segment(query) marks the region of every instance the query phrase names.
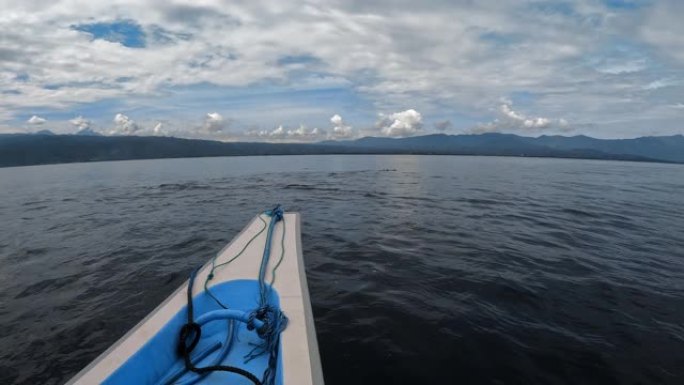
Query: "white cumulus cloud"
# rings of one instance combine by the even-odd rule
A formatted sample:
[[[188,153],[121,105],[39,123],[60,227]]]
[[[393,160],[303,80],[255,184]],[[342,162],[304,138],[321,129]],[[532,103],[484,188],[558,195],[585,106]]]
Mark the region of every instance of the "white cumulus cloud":
[[[387,115],[381,114],[376,126],[380,129],[383,135],[393,137],[402,137],[414,135],[420,131],[422,127],[422,115],[417,111],[413,109],[408,109],[408,110],[397,112]]]
[[[201,128],[204,133],[214,134],[223,131],[228,128],[230,121],[224,118],[220,113],[216,112],[211,112],[206,114],[203,124]]]
[[[36,115],[33,115],[32,117],[27,120],[27,123],[31,125],[40,125],[44,124],[47,120],[43,118]]]
[[[321,135],[322,131],[318,128],[314,128],[310,129],[306,127],[306,126],[302,124],[296,129],[292,130],[288,130],[288,136],[293,138],[306,139],[316,139]]]
[[[309,128],[304,125],[300,125],[297,129],[287,129],[282,125],[280,125],[272,130],[257,130],[249,131],[244,135],[253,137],[255,136],[264,139],[271,139],[293,141],[314,141],[320,139],[325,135],[324,131],[318,128]]]
[[[133,120],[127,116],[121,113],[117,113],[113,120],[115,124],[112,134],[116,135],[117,134],[130,135],[135,133],[140,130],[140,126]]]
[[[334,139],[351,138],[354,134],[352,127],[344,122],[342,118],[339,114],[335,114],[330,118],[330,122],[334,125],[330,136]]]
[[[283,138],[286,134],[286,132],[283,126],[281,125],[269,133],[268,134],[269,136],[279,138]]]
[[[92,122],[82,116],[78,116],[68,121],[70,124],[78,128],[78,130],[81,130],[89,128],[92,126]]]
[[[562,131],[567,131],[569,124],[565,118],[553,119],[545,117],[530,117],[513,109],[512,101],[504,100],[499,107],[498,112],[499,117],[489,123],[481,124],[472,129],[471,132],[476,133],[496,132],[505,131],[542,131],[546,129],[556,129]]]

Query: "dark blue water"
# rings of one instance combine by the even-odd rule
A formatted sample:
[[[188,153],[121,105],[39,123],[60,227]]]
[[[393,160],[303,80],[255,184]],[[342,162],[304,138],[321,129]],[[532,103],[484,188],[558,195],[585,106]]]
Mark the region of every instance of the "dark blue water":
[[[229,241],[256,213],[277,202],[303,215],[303,243],[326,384],[684,384],[684,166],[661,164],[516,158],[401,156],[310,156],[190,159],[95,163],[0,169],[0,384],[62,384],[121,336],[183,282],[192,268],[203,263]]]

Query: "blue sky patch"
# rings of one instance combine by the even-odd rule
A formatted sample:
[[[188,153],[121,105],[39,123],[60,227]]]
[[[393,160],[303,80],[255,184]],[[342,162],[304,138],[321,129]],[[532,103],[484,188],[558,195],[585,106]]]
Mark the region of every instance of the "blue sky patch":
[[[528,91],[515,91],[510,94],[510,98],[512,102],[516,105],[525,106],[529,106],[540,97],[536,94]]]
[[[539,11],[543,13],[549,14],[553,14],[565,16],[573,16],[577,14],[574,7],[572,4],[563,2],[540,2],[530,4],[530,7],[534,10]]]
[[[113,84],[108,84],[103,82],[93,81],[73,81],[75,82],[57,83],[50,83],[43,85],[43,88],[49,90],[57,90],[65,88],[75,88],[73,89],[86,88],[112,89],[117,87]]]
[[[644,6],[649,5],[650,1],[640,0],[603,0],[604,4],[610,8],[617,9],[627,9],[627,10],[640,8]]]
[[[315,64],[320,62],[321,60],[311,55],[287,55],[289,56],[284,56],[278,59],[277,64],[283,66],[295,64]]]
[[[102,22],[76,25],[72,26],[73,29],[91,34],[93,39],[100,39],[112,42],[117,42],[127,47],[136,48],[141,48],[146,47],[145,34],[140,25],[132,20],[120,20],[113,22]]]
[[[496,46],[505,46],[516,43],[522,40],[522,36],[515,34],[505,34],[492,31],[480,34],[479,37],[482,41],[492,44]]]

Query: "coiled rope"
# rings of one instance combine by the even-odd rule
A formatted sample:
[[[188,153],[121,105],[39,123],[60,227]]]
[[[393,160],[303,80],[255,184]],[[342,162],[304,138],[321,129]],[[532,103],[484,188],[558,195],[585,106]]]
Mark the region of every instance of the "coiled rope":
[[[260,295],[258,308],[249,313],[247,325],[248,330],[255,330],[255,319],[264,324],[256,330],[263,343],[256,345],[244,358],[246,363],[264,354],[269,354],[268,364],[261,381],[251,373],[241,368],[223,365],[218,365],[199,368],[194,366],[189,355],[199,342],[201,334],[201,327],[194,320],[192,290],[196,274],[199,269],[194,270],[190,276],[187,295],[188,319],[186,324],[181,329],[179,335],[178,353],[183,359],[187,370],[200,374],[204,374],[215,371],[223,371],[235,373],[246,377],[256,385],[274,385],[277,366],[280,335],[287,326],[289,320],[280,309],[268,303],[268,299],[276,278],[276,272],[284,257],[285,223],[283,219],[284,213],[280,205],[263,213],[271,218],[268,226],[262,217],[258,216],[264,226],[249,240],[237,254],[229,260],[220,264],[216,264],[216,256],[212,258],[210,271],[205,280],[204,285],[205,292],[223,309],[228,309],[211,291],[208,286],[209,281],[213,279],[216,269],[228,265],[240,257],[254,240],[268,227],[267,235],[258,278]],[[281,252],[278,260],[272,269],[270,283],[266,284],[266,273],[270,259],[272,238],[275,227],[278,221],[283,221],[283,229],[281,239]],[[235,326],[232,319],[229,323],[231,336]]]
[[[243,369],[231,366],[223,365],[219,365],[197,368],[191,361],[190,354],[197,345],[201,337],[201,326],[194,321],[194,308],[192,298],[192,290],[195,278],[198,268],[193,271],[190,276],[187,293],[188,308],[187,315],[187,323],[181,327],[179,335],[178,354],[183,358],[186,369],[199,374],[206,374],[210,372],[222,371],[235,373],[247,378],[255,385],[264,385],[258,378],[251,373]]]

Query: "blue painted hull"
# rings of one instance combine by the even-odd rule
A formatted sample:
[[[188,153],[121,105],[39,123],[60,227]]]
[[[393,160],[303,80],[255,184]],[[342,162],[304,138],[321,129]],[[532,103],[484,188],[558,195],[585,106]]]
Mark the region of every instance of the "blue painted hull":
[[[227,372],[213,372],[203,375],[187,371],[183,360],[177,351],[180,329],[187,321],[187,306],[174,316],[157,334],[153,336],[132,356],[102,383],[108,385],[125,385],[129,384],[148,385],[166,385],[219,384],[248,385],[253,384],[250,380],[238,374]],[[217,319],[203,324],[201,338],[191,354],[191,360],[195,367],[225,365],[244,369],[261,379],[268,366],[269,354],[264,354],[249,360],[245,359],[253,349],[262,342],[255,329],[249,331],[245,322]],[[211,291],[227,308],[248,313],[259,307],[259,283],[255,280],[234,280],[221,283],[211,287]],[[202,316],[223,309],[203,290],[193,298],[195,318],[199,320]],[[268,303],[276,308],[280,306],[276,290],[270,289]],[[282,371],[281,354],[278,354],[278,359],[275,383],[282,385]]]

